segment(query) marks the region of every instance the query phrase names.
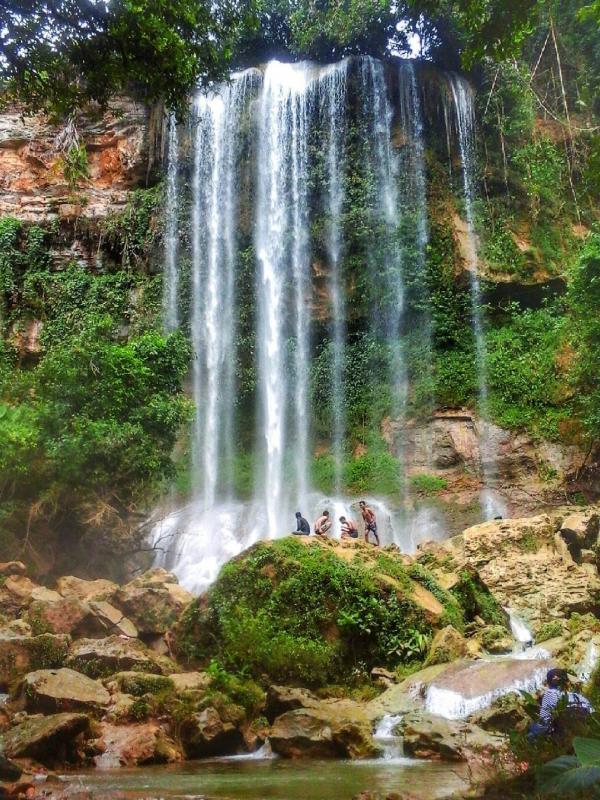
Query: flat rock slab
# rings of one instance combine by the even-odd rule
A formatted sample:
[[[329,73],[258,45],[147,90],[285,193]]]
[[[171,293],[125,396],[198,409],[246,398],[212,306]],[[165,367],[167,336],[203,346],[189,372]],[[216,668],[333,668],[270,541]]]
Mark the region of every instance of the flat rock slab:
[[[123,638],[118,636],[113,636],[102,639],[84,639],[77,642],[72,646],[67,662],[67,666],[94,678],[106,677],[115,673],[132,670],[142,672],[162,674],[163,670],[160,657],[150,651],[139,640]]]
[[[74,741],[79,735],[87,732],[89,728],[89,721],[87,715],[76,713],[63,713],[49,716],[31,718],[4,733],[0,738],[0,746],[8,758],[29,757],[37,760],[43,764],[68,761],[73,754]]]
[[[110,696],[107,690],[99,682],[69,668],[62,668],[55,670],[41,670],[28,674],[24,679],[19,690],[19,695],[23,700],[26,710],[34,712],[44,712],[71,711],[87,709],[98,709],[106,707],[110,701]]]

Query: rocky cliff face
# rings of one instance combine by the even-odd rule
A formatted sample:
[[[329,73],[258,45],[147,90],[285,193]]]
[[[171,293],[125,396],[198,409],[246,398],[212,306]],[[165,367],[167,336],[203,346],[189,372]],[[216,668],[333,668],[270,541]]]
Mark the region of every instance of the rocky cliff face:
[[[160,143],[160,118],[158,110],[152,111],[128,98],[119,98],[109,112],[81,115],[75,122],[87,150],[89,174],[76,188],[69,185],[61,165],[61,153],[57,141],[62,129],[43,116],[24,116],[20,108],[5,110],[0,116],[0,215],[9,215],[28,222],[42,224],[56,221],[74,224],[76,220],[96,221],[123,207],[129,190],[143,184],[154,162]]]

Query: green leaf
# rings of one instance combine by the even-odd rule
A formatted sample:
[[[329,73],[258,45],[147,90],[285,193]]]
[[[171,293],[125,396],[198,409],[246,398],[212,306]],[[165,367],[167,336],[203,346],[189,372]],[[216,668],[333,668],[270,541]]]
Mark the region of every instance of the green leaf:
[[[578,759],[574,756],[562,756],[551,761],[539,768],[536,774],[537,786],[542,796],[563,798],[578,792],[589,792],[589,798],[596,796],[600,790],[600,767],[594,766],[580,766]]]
[[[573,741],[573,745],[576,755],[582,766],[595,766],[600,767],[600,739],[584,737],[575,737]]]

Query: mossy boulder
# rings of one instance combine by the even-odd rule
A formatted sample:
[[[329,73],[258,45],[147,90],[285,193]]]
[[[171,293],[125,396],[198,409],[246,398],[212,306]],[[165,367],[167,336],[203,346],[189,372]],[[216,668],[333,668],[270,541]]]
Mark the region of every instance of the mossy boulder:
[[[330,682],[347,683],[350,675],[367,674],[375,666],[395,667],[399,664],[424,660],[431,639],[437,629],[451,621],[459,628],[465,623],[457,599],[439,586],[424,566],[413,572],[403,556],[394,550],[383,551],[359,542],[340,542],[290,537],[269,542],[260,542],[224,566],[214,586],[187,608],[173,631],[174,646],[181,660],[201,665],[215,659],[231,671],[242,671],[277,682],[316,686]]]
[[[3,630],[0,634],[0,690],[7,690],[27,673],[37,669],[49,669],[62,667],[67,656],[70,638],[64,635],[43,634],[36,636],[21,635]]]
[[[8,758],[30,757],[45,765],[61,764],[79,760],[79,743],[89,730],[89,720],[86,714],[78,713],[61,713],[43,717],[32,717],[7,731],[0,737],[0,747]]]
[[[142,636],[154,636],[164,634],[176,620],[193,598],[191,594],[177,583],[177,579],[172,574],[160,569],[147,572],[119,589],[114,596],[114,603],[135,626]]]
[[[441,664],[467,657],[469,654],[468,644],[466,640],[453,626],[449,625],[444,628],[437,633],[434,638],[427,659],[427,665]]]
[[[101,678],[125,671],[131,671],[161,674],[176,671],[175,665],[166,658],[158,656],[138,640],[130,639],[124,639],[118,636],[113,636],[102,639],[83,639],[73,644],[67,660],[66,665],[92,678]]]

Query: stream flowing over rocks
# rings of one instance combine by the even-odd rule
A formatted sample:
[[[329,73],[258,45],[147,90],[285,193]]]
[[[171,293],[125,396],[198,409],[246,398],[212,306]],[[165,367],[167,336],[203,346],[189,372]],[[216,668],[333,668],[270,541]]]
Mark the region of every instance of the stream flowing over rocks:
[[[409,675],[373,664],[371,698],[352,696],[352,690],[329,692],[316,675],[309,688],[270,681],[268,675],[247,685],[210,666],[210,647],[203,653],[205,625],[214,625],[213,596],[224,597],[226,574],[198,599],[179,587],[174,576],[160,567],[143,573],[124,585],[64,576],[51,589],[31,581],[20,563],[0,565],[5,578],[0,593],[4,622],[0,634],[0,690],[8,694],[0,709],[0,741],[5,779],[17,795],[34,781],[50,797],[72,797],[69,769],[109,770],[232,756],[354,760],[411,770],[414,764],[464,764],[463,790],[475,796],[499,771],[517,771],[506,737],[511,730],[525,730],[529,721],[518,692],[537,692],[549,667],[559,664],[589,680],[600,649],[600,628],[591,613],[598,609],[598,569],[580,554],[597,546],[598,510],[591,508],[480,524],[443,543],[423,544],[416,560],[390,546],[380,551],[361,542],[326,541],[315,537],[260,543],[227,565],[240,591],[254,592],[253,578],[244,590],[239,583],[256,562],[265,580],[256,613],[309,566],[348,575],[372,574],[381,604],[402,601],[409,618],[430,628],[428,651]],[[510,633],[517,611],[521,629],[552,632],[552,638],[527,647]],[[344,647],[343,629],[327,627],[325,641]],[[509,652],[495,654],[500,640],[511,642]],[[557,590],[558,581],[570,581],[572,593]],[[65,772],[66,786],[56,785],[56,772]],[[430,796],[414,785],[416,798]],[[482,619],[494,609],[492,621]],[[509,602],[512,618],[503,609]]]

